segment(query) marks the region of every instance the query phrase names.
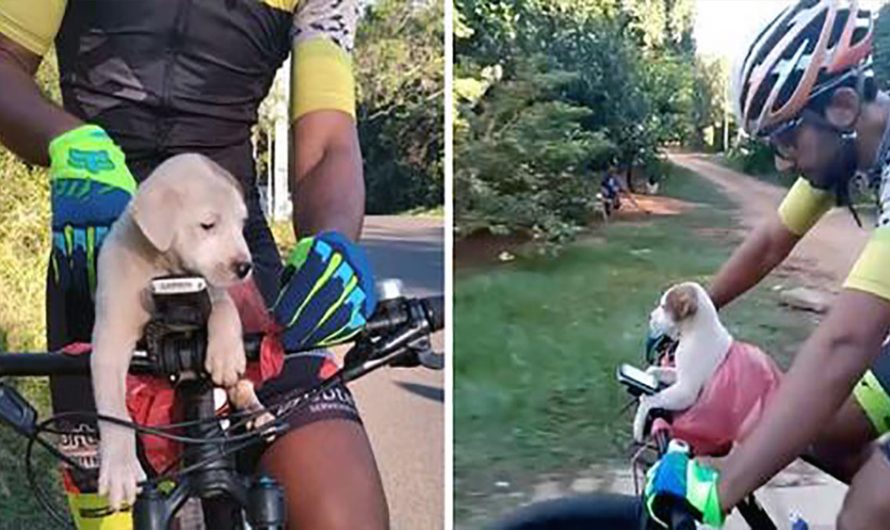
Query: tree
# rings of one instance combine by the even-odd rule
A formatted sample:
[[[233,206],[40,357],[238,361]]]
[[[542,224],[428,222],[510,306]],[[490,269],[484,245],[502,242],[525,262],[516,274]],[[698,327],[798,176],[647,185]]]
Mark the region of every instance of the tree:
[[[372,213],[393,213],[411,208],[440,206],[444,199],[444,131],[443,97],[444,93],[444,56],[443,5],[441,1],[426,3],[381,0],[369,6],[357,35],[356,48],[356,75],[359,87],[358,110],[358,125],[363,154],[367,191],[367,212]]]
[[[697,58],[694,65],[691,116],[693,133],[690,144],[695,148],[714,147],[718,139],[713,138],[714,133],[724,120],[724,116],[728,106],[727,95],[728,67],[725,60],[716,59],[712,60]],[[705,138],[709,128],[712,134],[712,139]]]
[[[502,231],[521,230],[543,240],[561,242],[573,236],[578,226],[584,225],[599,183],[588,170],[593,161],[607,159],[613,147],[604,134],[585,131],[580,123],[591,114],[589,109],[553,99],[553,95],[577,79],[575,74],[544,69],[545,59],[536,55],[516,64],[517,77],[491,85],[485,100],[467,118],[471,127],[455,138],[455,205],[459,231],[470,232],[480,227]]]
[[[586,224],[598,186],[597,173],[616,163],[629,173],[633,167],[650,165],[657,159],[660,146],[668,142],[687,142],[696,136],[697,124],[711,118],[717,97],[709,92],[705,100],[695,101],[696,79],[693,74],[694,42],[692,38],[693,6],[692,0],[456,0],[455,65],[455,210],[459,233],[466,234],[478,229],[527,231],[543,241],[565,241]]]
[[[877,81],[880,88],[886,90],[890,89],[890,3],[885,3],[880,9],[878,13],[878,17],[875,23],[874,46],[873,63]]]

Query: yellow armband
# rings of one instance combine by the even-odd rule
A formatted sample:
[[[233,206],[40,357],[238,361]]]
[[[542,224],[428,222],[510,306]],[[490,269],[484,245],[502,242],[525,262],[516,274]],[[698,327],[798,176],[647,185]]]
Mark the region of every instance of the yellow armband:
[[[48,51],[57,33],[65,12],[67,0],[47,0],[36,2],[29,0],[0,0],[0,33],[16,43],[37,55],[42,56]]]
[[[874,231],[853,267],[844,284],[844,288],[852,288],[879,296],[890,301],[890,227],[881,227]]]
[[[802,237],[831,208],[834,202],[834,197],[830,192],[813,188],[808,181],[799,177],[783,200],[778,210],[779,217],[786,228],[793,233]]]
[[[340,110],[355,117],[355,83],[353,74],[351,57],[341,48],[326,37],[319,37],[297,43],[293,52],[291,79],[291,121],[295,120],[306,113],[318,110]]]

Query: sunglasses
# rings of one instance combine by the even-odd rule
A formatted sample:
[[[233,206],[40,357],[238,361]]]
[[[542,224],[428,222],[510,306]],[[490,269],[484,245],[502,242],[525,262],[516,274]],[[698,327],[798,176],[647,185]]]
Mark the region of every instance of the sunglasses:
[[[796,141],[798,131],[804,120],[801,116],[782,124],[768,134],[767,137],[768,142],[775,155],[784,160],[792,160],[796,150]]]
[[[792,161],[796,151],[797,136],[802,124],[808,123],[824,129],[836,132],[842,132],[818,112],[808,108],[803,111],[801,115],[780,125],[776,128],[767,134],[767,140],[775,155],[785,160]]]

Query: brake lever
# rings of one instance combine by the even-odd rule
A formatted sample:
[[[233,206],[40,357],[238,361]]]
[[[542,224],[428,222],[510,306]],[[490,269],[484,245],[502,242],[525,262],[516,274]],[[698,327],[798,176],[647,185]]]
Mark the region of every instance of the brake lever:
[[[411,368],[422,366],[431,370],[442,370],[444,367],[444,354],[437,353],[433,350],[428,336],[423,336],[407,347],[405,353],[401,356],[393,360],[390,366],[394,367]]]

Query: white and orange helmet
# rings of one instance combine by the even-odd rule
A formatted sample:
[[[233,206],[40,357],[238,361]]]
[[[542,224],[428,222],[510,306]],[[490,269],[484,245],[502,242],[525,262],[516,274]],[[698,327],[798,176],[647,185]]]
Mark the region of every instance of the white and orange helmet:
[[[764,136],[780,125],[796,117],[813,98],[863,73],[872,52],[874,24],[870,11],[859,8],[857,0],[799,0],[786,8],[761,31],[737,63],[731,81],[731,92],[737,118],[741,128],[753,136]]]

